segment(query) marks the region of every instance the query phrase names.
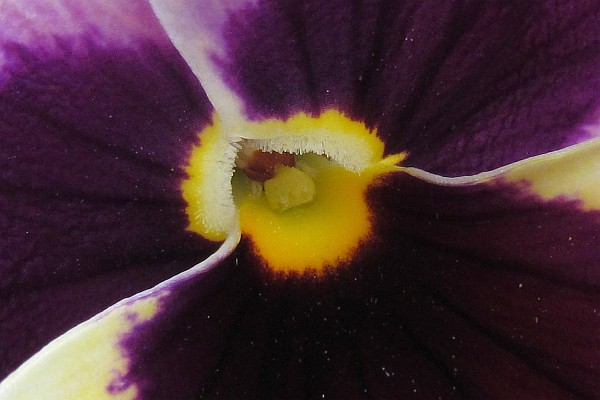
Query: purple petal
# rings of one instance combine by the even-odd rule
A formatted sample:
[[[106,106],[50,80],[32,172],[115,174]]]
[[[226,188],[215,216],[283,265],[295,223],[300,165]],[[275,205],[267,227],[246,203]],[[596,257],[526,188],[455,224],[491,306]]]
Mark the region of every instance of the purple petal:
[[[251,259],[246,242],[224,264],[184,288],[165,305],[171,311],[143,327],[125,341],[135,368],[129,373],[144,398],[315,398],[448,398],[525,399],[592,398],[600,395],[600,340],[597,334],[600,328],[599,212],[580,212],[574,202],[561,200],[543,201],[515,187],[501,184],[451,187],[435,186],[401,173],[389,177],[368,196],[377,213],[375,239],[350,266],[320,279],[280,279],[268,274]]]
[[[3,235],[0,244],[0,296],[3,305],[0,310],[0,376],[4,376],[53,338],[119,300],[157,283],[207,257],[216,247],[185,231],[187,222],[179,189],[188,152],[197,139],[196,134],[209,120],[212,109],[192,74],[164,34],[149,7],[140,2],[104,3],[65,1],[46,5],[36,2],[2,2],[0,16],[11,23],[1,25],[0,49],[0,229]]]
[[[120,301],[92,318],[80,324],[51,342],[0,383],[0,398],[31,398],[75,399],[84,398],[115,398],[124,399],[137,398],[138,387],[127,378],[127,374],[132,365],[122,345],[123,338],[148,321],[167,311],[161,307],[167,297],[177,295],[178,287],[211,269],[231,253],[239,242],[239,231],[234,230],[217,251],[200,263],[152,288]]]
[[[203,31],[210,41],[197,75],[210,71],[210,84],[219,79],[239,96],[247,114],[255,119],[270,117],[285,118],[301,111],[317,114],[333,107],[376,128],[385,140],[389,154],[408,150],[410,155],[406,164],[444,175],[469,175],[577,143],[597,135],[600,82],[600,7],[597,2],[565,0],[554,2],[405,1],[401,2],[364,1],[263,1],[254,6],[241,1],[229,1],[215,20],[197,15],[211,15],[214,7],[207,2],[182,1],[184,13],[162,23],[181,49],[190,48]],[[195,68],[194,58],[184,51],[184,55]],[[230,19],[223,17],[223,10],[229,10]]]
[[[386,209],[387,218],[381,218],[383,245],[399,247],[395,238],[404,236],[411,253],[399,263],[407,268],[407,293],[388,292],[398,311],[419,335],[422,342],[474,398],[502,398],[502,393],[515,393],[510,398],[538,398],[595,397],[600,393],[597,366],[600,361],[600,343],[595,333],[600,327],[597,316],[600,298],[597,294],[600,283],[600,245],[596,233],[600,226],[600,212],[580,212],[578,202],[561,199],[546,202],[515,187],[495,187],[447,188],[431,186],[407,177],[398,176],[371,196],[377,208]],[[390,187],[402,187],[402,203],[389,192]]]
[[[228,22],[231,13],[237,10],[242,10],[252,6],[255,0],[173,0],[169,1],[151,0],[149,2],[169,34],[173,42],[201,82],[204,89],[218,113],[220,118],[225,120],[238,118],[241,114],[240,105],[237,97],[223,81],[216,63],[218,57],[225,56],[229,50],[225,45],[225,41],[223,28]]]

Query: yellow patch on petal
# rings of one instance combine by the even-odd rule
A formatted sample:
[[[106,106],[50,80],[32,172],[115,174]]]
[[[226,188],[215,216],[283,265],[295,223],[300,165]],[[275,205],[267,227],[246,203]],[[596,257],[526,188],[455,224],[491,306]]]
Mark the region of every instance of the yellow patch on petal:
[[[200,146],[195,147],[186,170],[188,177],[182,184],[181,188],[183,197],[187,203],[186,213],[188,213],[189,229],[212,241],[220,241],[225,239],[236,217],[231,198],[232,198],[230,181],[233,173],[233,166],[237,153],[237,149],[223,133],[224,129],[218,120],[214,125],[209,126],[200,133]]]
[[[378,175],[395,170],[406,154],[397,154],[384,158],[384,143],[364,123],[352,120],[333,109],[315,117],[300,113],[285,121],[272,119],[259,122],[240,121],[226,126],[217,119],[200,133],[201,145],[194,149],[187,170],[189,177],[182,185],[182,194],[188,205],[189,229],[210,240],[222,240],[235,222],[241,224],[242,234],[250,239],[256,252],[268,267],[278,272],[324,271],[328,267],[334,267],[350,259],[361,242],[367,240],[371,229],[371,213],[365,201],[365,191]],[[296,165],[279,166],[275,176],[269,175],[265,182],[252,180],[242,172],[245,164],[252,163],[253,151],[262,151],[262,159],[268,152],[295,154]],[[235,159],[238,149],[243,149],[244,158],[234,175]],[[270,174],[266,168],[262,175]]]
[[[323,272],[326,267],[332,267],[349,260],[361,241],[367,240],[371,229],[371,213],[366,203],[364,195],[374,176],[374,171],[367,170],[361,174],[357,174],[329,161],[323,157],[312,154],[299,157],[298,165],[310,172],[317,193],[311,202],[281,212],[270,206],[265,196],[254,194],[242,195],[239,201],[239,209],[242,232],[250,238],[256,252],[273,271],[286,273],[295,272],[302,274],[306,271]],[[245,180],[245,177],[236,175],[236,179]],[[240,182],[238,187],[248,183]]]
[[[370,131],[362,122],[355,121],[334,110],[330,110],[315,118],[302,113],[296,115],[285,121],[272,119],[257,123],[246,123],[239,129],[244,138],[257,141],[257,147],[265,151],[288,152],[296,154],[313,153],[326,156],[342,165],[347,169],[356,172],[360,172],[383,159],[384,145],[374,131]]]
[[[137,395],[137,388],[123,379],[129,370],[129,361],[119,345],[122,338],[139,324],[153,317],[158,312],[158,298],[147,298],[121,306],[106,314],[77,326],[52,342],[24,364],[0,384],[0,398],[15,400],[62,400],[67,399],[90,400],[109,399],[124,400],[135,399]]]
[[[593,140],[558,151],[536,157],[521,163],[505,174],[505,179],[513,183],[527,184],[529,190],[546,200],[562,198],[573,200],[580,200],[583,211],[600,210],[600,140]]]

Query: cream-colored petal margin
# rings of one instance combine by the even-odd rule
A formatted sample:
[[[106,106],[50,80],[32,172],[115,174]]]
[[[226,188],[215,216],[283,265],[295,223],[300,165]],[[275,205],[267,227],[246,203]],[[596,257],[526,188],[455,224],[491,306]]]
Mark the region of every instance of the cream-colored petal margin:
[[[217,61],[227,59],[227,43],[224,37],[224,30],[232,11],[248,8],[255,5],[256,0],[150,0],[151,5],[168,35],[173,43],[200,81],[211,102],[226,125],[240,116],[242,109],[241,101],[222,79]]]
[[[135,399],[137,392],[135,385],[127,385],[122,380],[129,368],[127,357],[120,349],[119,342],[122,337],[133,330],[137,325],[155,316],[159,309],[159,295],[119,305],[103,315],[78,326],[52,342],[17,370],[0,385],[0,399],[20,400],[27,399]],[[109,391],[110,387],[119,388],[119,391]]]
[[[46,346],[0,383],[0,400],[65,400],[136,399],[138,389],[132,384],[128,384],[124,378],[131,366],[127,357],[121,346],[121,341],[138,326],[167,310],[161,309],[161,300],[175,292],[176,285],[193,277],[207,271],[230,254],[239,242],[240,234],[239,229],[233,231],[217,252],[204,261],[164,282],[152,288],[119,302],[87,321],[75,327]]]
[[[415,177],[431,183],[446,186],[463,186],[491,182],[505,182],[516,185],[536,195],[545,200],[549,200],[561,198],[580,201],[582,210],[600,209],[600,139],[593,139],[588,141],[570,146],[560,150],[533,157],[489,171],[470,176],[452,177],[445,177],[437,175],[412,167],[400,167],[400,169]]]
[[[595,139],[568,148],[562,151],[553,153],[537,158],[529,163],[512,170],[505,175],[505,180],[509,182],[523,185],[531,192],[546,200],[561,199],[578,201],[580,208],[584,211],[600,210],[600,139]]]

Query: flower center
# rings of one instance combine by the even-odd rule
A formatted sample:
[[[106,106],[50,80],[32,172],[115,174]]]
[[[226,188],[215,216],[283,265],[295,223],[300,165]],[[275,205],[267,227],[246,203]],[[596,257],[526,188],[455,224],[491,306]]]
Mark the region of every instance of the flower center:
[[[295,161],[294,155],[290,153],[266,152],[256,148],[251,145],[247,144],[239,150],[235,163],[236,167],[244,171],[245,175],[252,180],[263,183],[267,180],[274,178],[276,175],[276,170],[278,166],[282,166],[295,167]]]
[[[244,237],[250,241],[254,252],[263,265],[278,273],[320,273],[350,261],[360,245],[368,240],[371,232],[371,211],[366,203],[365,192],[378,175],[395,170],[395,164],[403,159],[403,154],[383,158],[383,143],[361,123],[352,120],[335,111],[329,111],[317,117],[300,114],[285,121],[269,120],[255,123],[244,121],[226,127],[218,120],[200,132],[200,145],[193,149],[187,169],[188,177],[182,184],[182,194],[188,205],[189,229],[210,240],[221,241],[239,223]]]
[[[303,171],[301,167],[296,168],[295,156],[290,153],[266,152],[255,148],[251,145],[242,145],[237,158],[235,164],[254,185],[254,192],[263,192],[268,206],[273,210],[281,212],[310,202],[314,199],[316,192],[315,184],[309,175]]]

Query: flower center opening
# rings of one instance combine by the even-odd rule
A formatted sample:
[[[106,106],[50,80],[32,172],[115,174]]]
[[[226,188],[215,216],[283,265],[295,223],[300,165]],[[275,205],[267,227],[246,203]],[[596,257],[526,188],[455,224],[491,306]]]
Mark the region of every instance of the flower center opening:
[[[329,111],[317,117],[300,114],[285,121],[269,120],[258,122],[241,121],[233,125],[224,126],[218,119],[199,133],[200,144],[193,149],[186,171],[189,177],[182,183],[182,194],[188,205],[186,209],[189,221],[189,229],[210,240],[222,241],[237,224],[241,227],[243,237],[250,241],[253,252],[261,264],[277,273],[290,274],[320,273],[347,263],[370,236],[372,216],[364,193],[378,176],[396,169],[404,154],[394,155],[383,158],[383,143],[363,124],[352,120],[336,111]]]
[[[311,202],[314,198],[316,193],[316,187],[310,176],[299,167],[297,169],[295,156],[291,153],[267,152],[258,149],[247,142],[243,141],[242,147],[238,153],[235,163],[236,167],[243,172],[246,177],[251,180],[254,187],[253,192],[263,192],[267,203],[272,210],[283,211]]]

